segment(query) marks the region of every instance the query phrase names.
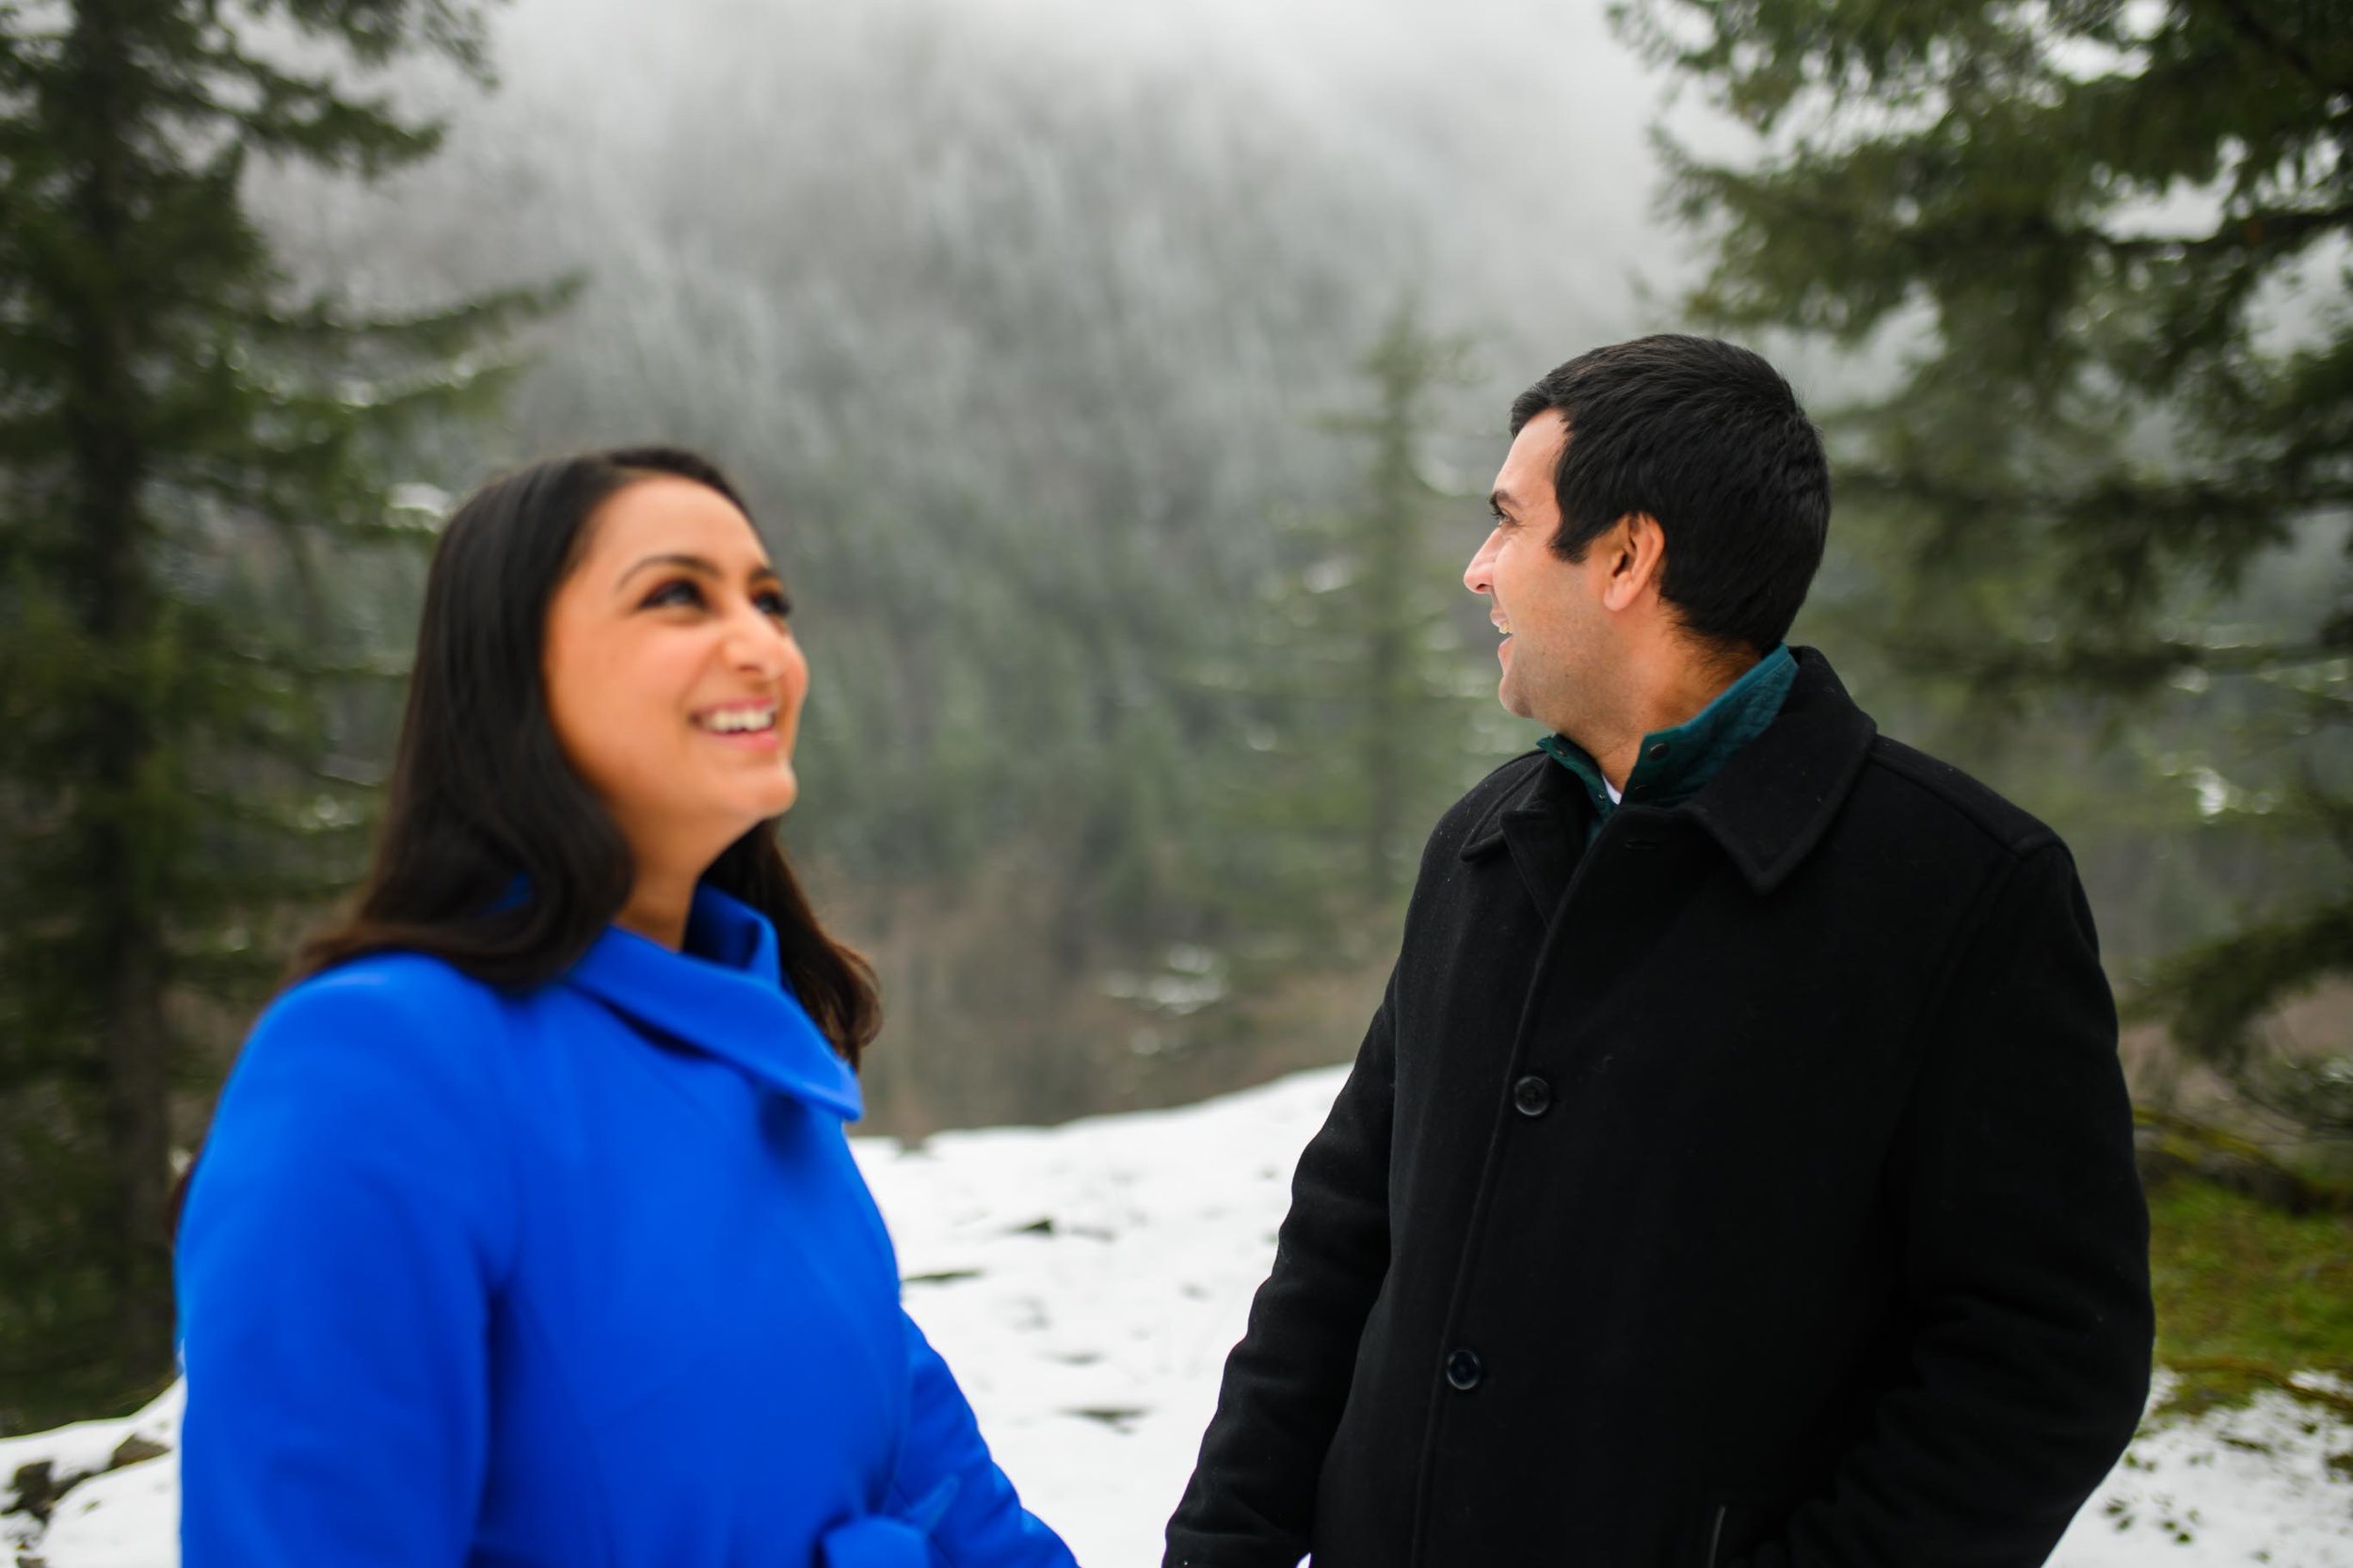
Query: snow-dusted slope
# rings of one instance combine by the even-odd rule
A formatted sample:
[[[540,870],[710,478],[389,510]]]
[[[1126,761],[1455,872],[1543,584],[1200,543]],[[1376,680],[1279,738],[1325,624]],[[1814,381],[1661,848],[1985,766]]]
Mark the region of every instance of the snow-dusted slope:
[[[868,1144],[862,1163],[899,1244],[907,1304],[968,1389],[1000,1461],[1035,1512],[1063,1532],[1086,1568],[1158,1563],[1160,1528],[1178,1498],[1213,1406],[1224,1357],[1243,1328],[1249,1298],[1269,1267],[1296,1156],[1322,1119],[1341,1078],[1317,1072],[1186,1110],[1092,1119],[1049,1131],[1000,1130],[940,1135],[914,1152]]]
[[[1150,1568],[1213,1401],[1219,1370],[1270,1257],[1293,1161],[1338,1086],[1338,1075],[1321,1071],[1185,1110],[1099,1118],[1051,1130],[1008,1129],[944,1135],[917,1149],[861,1140],[860,1159],[898,1239],[909,1306],[956,1369],[1001,1461],[1033,1509],[1063,1530],[1087,1568]],[[2266,1562],[2283,1568],[2353,1568],[2353,1477],[2329,1458],[2353,1450],[2353,1429],[2277,1396],[2245,1410],[2145,1432],[2068,1535],[2054,1561],[2061,1568],[2209,1568]],[[0,1518],[0,1542],[56,1568],[172,1568],[176,1461],[168,1455],[100,1475],[68,1491],[45,1531],[21,1512]],[[0,1442],[0,1485],[25,1464],[49,1459],[56,1475],[104,1468],[133,1432],[165,1446],[177,1439],[178,1390],[137,1417]]]

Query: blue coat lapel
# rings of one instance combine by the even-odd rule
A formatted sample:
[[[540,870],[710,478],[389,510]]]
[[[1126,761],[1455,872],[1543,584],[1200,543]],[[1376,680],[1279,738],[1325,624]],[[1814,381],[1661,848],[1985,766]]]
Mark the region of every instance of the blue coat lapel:
[[[757,1081],[852,1121],[863,1114],[857,1079],[783,983],[775,932],[762,915],[725,894],[704,887],[697,889],[689,922],[687,951],[680,953],[619,927],[609,927],[561,982],[594,998],[623,1016],[669,1040],[726,1062]]]

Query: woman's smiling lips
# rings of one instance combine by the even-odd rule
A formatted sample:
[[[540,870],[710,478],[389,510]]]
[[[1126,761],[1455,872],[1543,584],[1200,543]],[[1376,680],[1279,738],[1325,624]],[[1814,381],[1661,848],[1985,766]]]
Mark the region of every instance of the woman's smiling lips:
[[[778,703],[770,700],[723,705],[700,711],[691,717],[696,727],[718,742],[742,749],[766,750],[776,748],[779,743],[776,726]]]

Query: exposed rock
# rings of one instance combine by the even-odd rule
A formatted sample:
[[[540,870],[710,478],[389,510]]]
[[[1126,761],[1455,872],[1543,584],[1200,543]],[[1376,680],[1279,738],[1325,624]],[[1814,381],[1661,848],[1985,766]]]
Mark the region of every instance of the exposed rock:
[[[2353,1207],[2353,1196],[2318,1185],[2280,1163],[2259,1146],[2169,1112],[2136,1106],[2136,1156],[2143,1185],[2153,1190],[2184,1176],[2192,1176],[2294,1214]]]
[[[171,1450],[168,1447],[135,1432],[124,1439],[112,1453],[108,1465],[109,1470],[121,1469],[139,1463],[168,1455]]]
[[[40,1460],[19,1466],[10,1482],[11,1496],[0,1513],[26,1513],[45,1528],[62,1498],[94,1475],[118,1470],[169,1454],[171,1448],[136,1432],[123,1439],[114,1449],[102,1470],[69,1469],[60,1475],[53,1460]],[[16,1568],[25,1568],[29,1560],[20,1559]]]
[[[70,1479],[61,1486],[55,1478],[52,1461],[42,1460],[21,1465],[11,1480],[12,1497],[5,1512],[26,1512],[45,1526],[56,1501],[78,1476]]]

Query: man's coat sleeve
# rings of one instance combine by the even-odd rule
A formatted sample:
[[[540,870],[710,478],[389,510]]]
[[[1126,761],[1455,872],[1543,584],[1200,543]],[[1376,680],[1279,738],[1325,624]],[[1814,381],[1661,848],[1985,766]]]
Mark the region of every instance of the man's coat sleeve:
[[[1890,1173],[1904,1235],[1902,1310],[1910,1322],[1910,1382],[1883,1399],[1867,1435],[1840,1464],[1832,1493],[1795,1511],[1782,1538],[1754,1548],[1739,1568],[1856,1568],[1899,1562],[1917,1568],[2026,1568],[2042,1563],[2083,1501],[2109,1471],[2144,1413],[2153,1342],[2146,1209],[2135,1165],[2130,1106],[2118,1058],[2112,995],[2100,965],[2089,907],[2065,848],[2051,840],[2023,854],[1993,894],[1929,1010],[1931,1034]]]
[[[1272,1272],[1253,1300],[1247,1331],[1227,1360],[1217,1411],[1205,1434],[1197,1466],[1168,1528],[1167,1568],[1293,1568],[1307,1548],[1320,1472],[1348,1395],[1362,1333],[1389,1262],[1388,1178],[1394,1089],[1395,974],[1326,1122],[1301,1157]]]

